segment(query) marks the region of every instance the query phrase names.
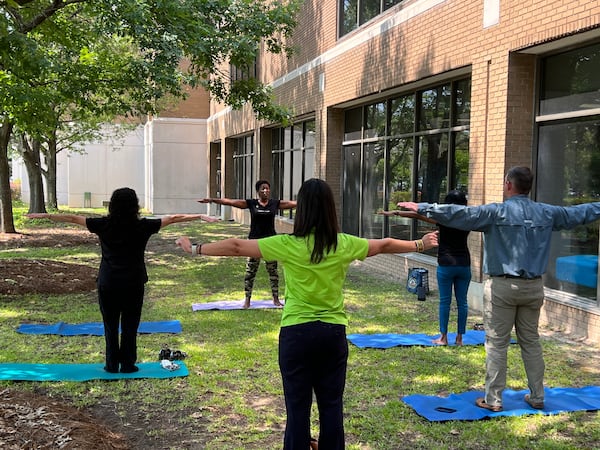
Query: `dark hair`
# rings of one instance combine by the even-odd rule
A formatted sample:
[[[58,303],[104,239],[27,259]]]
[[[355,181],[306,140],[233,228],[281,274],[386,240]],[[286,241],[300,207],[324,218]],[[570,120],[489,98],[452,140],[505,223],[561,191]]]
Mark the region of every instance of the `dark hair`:
[[[534,176],[530,168],[522,166],[517,166],[509,169],[505,178],[512,183],[515,188],[515,191],[521,194],[528,194],[531,190],[533,183]]]
[[[261,185],[266,184],[270,187],[269,188],[271,187],[270,182],[266,180],[258,180],[255,184],[255,189],[258,193],[261,186]]]
[[[448,204],[468,205],[467,204],[467,198],[464,192],[457,190],[450,190],[452,191],[448,192],[445,198],[444,202]]]
[[[320,179],[312,178],[303,183],[298,193],[293,235],[299,237],[307,237],[314,233],[314,243],[311,255],[311,263],[320,263],[329,251],[337,249],[337,236],[339,231],[335,203],[332,191],[328,184]]]
[[[120,222],[124,222],[137,220],[139,217],[139,202],[136,193],[132,188],[117,188],[112,194],[108,209],[108,217],[113,220]]]

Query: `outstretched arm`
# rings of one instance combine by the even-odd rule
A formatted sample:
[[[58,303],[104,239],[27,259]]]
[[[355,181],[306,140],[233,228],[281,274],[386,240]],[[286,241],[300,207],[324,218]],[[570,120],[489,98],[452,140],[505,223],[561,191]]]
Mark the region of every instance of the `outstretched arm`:
[[[55,222],[60,222],[71,223],[82,226],[86,227],[86,217],[84,216],[72,214],[60,214],[38,213],[31,213],[24,216],[30,219],[47,219],[51,220]]]
[[[292,209],[296,208],[297,203],[298,202],[294,201],[281,200],[279,204],[279,208],[282,209]]]
[[[430,223],[434,224],[438,223],[432,219],[417,213],[413,211],[406,211],[394,210],[392,211],[381,211],[377,214],[388,216],[398,216],[416,219]]]
[[[187,222],[197,220],[203,220],[207,222],[216,222],[220,220],[220,219],[202,214],[177,214],[165,216],[161,218],[161,228],[176,223]]]
[[[402,208],[408,210],[416,212],[418,211],[418,204],[414,202],[398,202],[397,205],[398,208]]]
[[[246,209],[248,208],[246,200],[242,199],[217,198],[216,198],[204,198],[196,201],[200,203],[212,203],[230,206],[242,209]]]
[[[230,238],[224,240],[203,244],[193,244],[197,245],[194,249],[198,255],[215,256],[244,256],[258,258],[262,257],[257,240],[247,239]],[[192,243],[189,238],[184,236],[176,239],[176,245],[184,250],[185,252],[190,253],[194,256],[192,252]]]
[[[392,238],[376,239],[372,239],[368,240],[369,248],[367,256],[373,256],[382,253],[396,253],[421,252],[438,246],[438,232],[436,231],[424,235],[422,239],[411,241],[401,240]]]

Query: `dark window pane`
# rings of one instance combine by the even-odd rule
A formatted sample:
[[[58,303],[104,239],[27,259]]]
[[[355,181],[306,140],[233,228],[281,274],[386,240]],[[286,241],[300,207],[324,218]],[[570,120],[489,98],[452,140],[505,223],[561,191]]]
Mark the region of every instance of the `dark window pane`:
[[[361,180],[360,176],[361,158],[361,152],[360,145],[351,145],[343,148],[344,163],[343,192],[344,192],[342,210],[342,228],[343,232],[355,235],[359,234],[360,202]]]
[[[421,108],[419,122],[419,130],[429,130],[440,129],[449,127],[450,110],[451,100],[451,92],[450,85],[444,85],[436,88],[427,90],[420,93]]]
[[[388,210],[395,210],[398,202],[403,201],[412,201],[412,166],[414,150],[414,138],[408,138],[406,139],[396,139],[389,142],[389,159],[388,170],[389,176],[388,191],[389,199]],[[411,238],[411,219],[404,218],[397,216],[388,217],[389,236],[394,238],[407,240]]]
[[[363,153],[364,155],[363,176],[362,191],[362,203],[361,214],[362,218],[361,237],[370,238],[379,238],[383,237],[383,216],[376,213],[383,209],[384,201],[384,177],[385,173],[384,142],[373,143],[365,144]]]
[[[600,61],[600,43],[592,46],[582,48],[544,59],[542,63],[542,85],[540,95],[540,114],[544,115],[572,111],[586,110],[594,108],[600,108]]]
[[[414,124],[415,120],[415,99],[414,94],[409,95],[391,100],[390,136],[396,136],[415,132],[415,128]]]
[[[364,138],[370,138],[374,137],[385,136],[386,112],[386,104],[382,102],[366,106],[365,109],[365,118],[366,120]]]
[[[381,11],[380,10],[380,0],[359,0],[360,10],[360,16],[359,25],[361,25],[378,15]]]
[[[281,170],[281,153],[276,152],[272,154],[272,179],[271,194],[273,198],[282,198],[281,193],[281,189],[283,185],[283,174]]]
[[[442,203],[448,188],[447,179],[448,137],[447,133],[423,136],[419,140],[419,158],[417,170],[418,176],[418,184],[417,201],[436,203]]]
[[[455,133],[454,154],[454,167],[452,176],[454,181],[450,189],[457,189],[468,194],[468,180],[469,158],[469,131]]]
[[[345,123],[344,140],[356,140],[361,138],[362,134],[362,113],[363,107],[352,109],[345,112]]]
[[[386,10],[402,2],[404,0],[384,0],[384,10]]]
[[[357,28],[358,26],[358,0],[341,0],[341,15],[340,32],[340,36],[342,36]]]
[[[471,84],[470,80],[461,80],[454,83],[455,95],[454,104],[455,102],[456,111],[453,125],[460,126],[470,125],[471,92]]]

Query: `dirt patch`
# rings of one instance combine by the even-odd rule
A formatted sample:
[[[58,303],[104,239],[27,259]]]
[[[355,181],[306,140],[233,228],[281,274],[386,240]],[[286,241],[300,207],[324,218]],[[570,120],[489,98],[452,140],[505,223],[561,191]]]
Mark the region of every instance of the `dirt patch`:
[[[7,450],[32,449],[84,449],[97,450],[128,449],[132,447],[125,436],[114,432],[93,417],[80,410],[44,396],[29,392],[7,390],[0,392],[0,447]]]
[[[48,294],[67,294],[93,291],[96,287],[97,268],[80,264],[71,264],[49,260],[29,259],[0,260],[0,295],[22,295],[31,293]]]
[[[69,400],[50,397],[44,393],[7,389],[0,392],[0,448],[9,450],[18,449],[76,449],[95,450],[165,448],[203,448],[200,425],[192,431],[180,427],[179,419],[189,417],[194,411],[181,411],[167,413],[161,409],[152,412],[142,411],[135,405],[119,405],[119,412],[113,402],[101,402],[84,410],[72,406]],[[34,293],[41,294],[67,294],[89,292],[96,289],[97,266],[60,262],[52,260],[15,258],[11,259],[0,259],[0,295],[9,300],[16,296]],[[83,229],[44,229],[21,234],[0,234],[0,250],[34,247],[65,247],[85,245],[99,245],[96,236]],[[172,240],[155,239],[148,249],[174,246]],[[148,430],[161,430],[160,436],[149,435]],[[123,414],[127,419],[127,423],[123,423]]]

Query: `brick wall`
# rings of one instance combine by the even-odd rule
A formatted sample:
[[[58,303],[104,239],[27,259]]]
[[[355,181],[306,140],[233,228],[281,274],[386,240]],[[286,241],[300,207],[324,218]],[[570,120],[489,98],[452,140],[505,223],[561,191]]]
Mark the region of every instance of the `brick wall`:
[[[537,56],[528,50],[534,45],[549,43],[568,36],[570,41],[556,41],[555,49],[573,44],[572,40],[587,31],[600,30],[600,2],[585,0],[530,0],[508,0],[500,2],[499,23],[483,28],[485,2],[478,0],[406,0],[348,35],[337,39],[337,1],[306,0],[303,4],[298,27],[291,41],[298,51],[289,61],[274,55],[261,55],[261,80],[274,83],[277,100],[292,107],[298,117],[314,117],[316,124],[316,175],[329,181],[340,206],[341,202],[341,150],[344,110],[357,105],[366,104],[405,92],[412,92],[425,86],[438,84],[454,76],[470,76],[472,84],[469,154],[469,203],[476,204],[502,201],[502,189],[505,172],[511,166],[532,163]],[[566,305],[562,302],[547,299],[543,319],[587,336],[598,336],[598,311]],[[209,122],[209,140],[223,142],[226,138],[258,130],[260,126],[247,108],[242,111],[220,114]],[[387,255],[368,259],[366,264],[404,280],[408,269],[415,261],[402,256]],[[482,282],[482,241],[479,233],[472,233],[469,243],[473,258],[473,281]],[[212,105],[211,114],[223,110],[221,105]],[[436,276],[430,276],[432,290]],[[432,262],[430,273],[435,273]]]

